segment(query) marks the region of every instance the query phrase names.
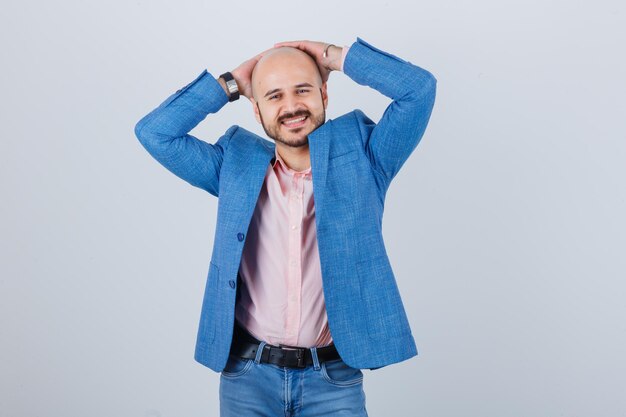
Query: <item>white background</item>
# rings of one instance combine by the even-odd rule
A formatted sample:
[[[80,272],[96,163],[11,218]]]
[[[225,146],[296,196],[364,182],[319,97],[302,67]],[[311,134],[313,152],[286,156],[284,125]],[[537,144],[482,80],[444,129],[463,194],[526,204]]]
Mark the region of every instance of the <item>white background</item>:
[[[217,416],[219,375],[193,360],[197,327],[214,232],[217,199],[170,174],[144,151],[133,132],[136,121],[206,69],[216,76],[280,41],[307,39],[349,46],[359,37],[432,72],[438,80],[436,103],[425,135],[388,190],[383,233],[419,351],[418,357],[374,371],[363,371],[369,416],[490,417],[620,416],[626,414],[626,302],[626,235],[625,18],[623,1],[542,1],[320,2],[84,1],[4,1],[1,14],[0,269],[0,415],[15,417],[168,417]],[[358,85],[343,73],[333,73],[329,82],[329,118],[358,108],[377,121],[390,101],[375,90]],[[232,123],[264,135],[247,100],[239,100],[204,121],[191,133],[212,144]]]

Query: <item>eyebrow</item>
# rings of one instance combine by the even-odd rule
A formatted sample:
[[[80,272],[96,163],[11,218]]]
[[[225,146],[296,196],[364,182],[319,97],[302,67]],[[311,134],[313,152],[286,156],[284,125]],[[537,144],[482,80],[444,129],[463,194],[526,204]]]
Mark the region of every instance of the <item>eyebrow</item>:
[[[294,88],[309,87],[313,87],[311,84],[307,83],[301,83],[296,85],[295,84]],[[281,91],[280,87],[267,92],[264,96],[265,97],[266,97],[277,92]]]

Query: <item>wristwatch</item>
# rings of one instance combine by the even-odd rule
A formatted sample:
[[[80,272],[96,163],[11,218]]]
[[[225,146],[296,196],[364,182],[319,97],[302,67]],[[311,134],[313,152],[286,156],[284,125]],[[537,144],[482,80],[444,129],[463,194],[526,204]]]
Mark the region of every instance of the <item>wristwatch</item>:
[[[229,102],[235,101],[235,100],[239,99],[240,94],[239,93],[238,86],[231,73],[230,72],[226,72],[219,76],[224,80],[229,91]]]

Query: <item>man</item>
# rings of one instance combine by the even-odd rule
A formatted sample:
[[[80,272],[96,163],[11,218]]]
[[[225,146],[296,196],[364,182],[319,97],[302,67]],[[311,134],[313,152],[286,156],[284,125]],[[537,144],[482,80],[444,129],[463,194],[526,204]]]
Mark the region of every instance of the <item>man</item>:
[[[219,198],[216,229],[196,343],[195,360],[220,374],[220,410],[222,416],[297,415],[301,416],[326,415],[366,416],[362,368],[375,369],[416,356],[417,350],[383,242],[382,219],[385,196],[390,183],[420,141],[428,123],[434,103],[436,80],[430,72],[377,48],[359,38],[350,46],[339,47],[322,42],[300,41],[280,43],[216,78],[205,69],[196,79],[174,93],[137,123],[134,133],[147,151],[173,174]],[[342,71],[359,84],[370,86],[393,100],[377,125],[358,109],[333,120],[326,120],[327,86],[330,71]],[[242,95],[250,100],[257,120],[273,143],[237,125],[231,126],[213,145],[188,134],[200,121]]]

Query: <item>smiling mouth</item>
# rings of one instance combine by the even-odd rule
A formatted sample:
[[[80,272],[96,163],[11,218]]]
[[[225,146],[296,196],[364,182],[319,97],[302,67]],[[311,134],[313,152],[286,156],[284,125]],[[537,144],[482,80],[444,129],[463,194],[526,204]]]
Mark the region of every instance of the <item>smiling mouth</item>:
[[[302,116],[300,117],[288,120],[281,122],[281,124],[288,128],[295,128],[300,127],[304,125],[308,119],[308,116]]]

